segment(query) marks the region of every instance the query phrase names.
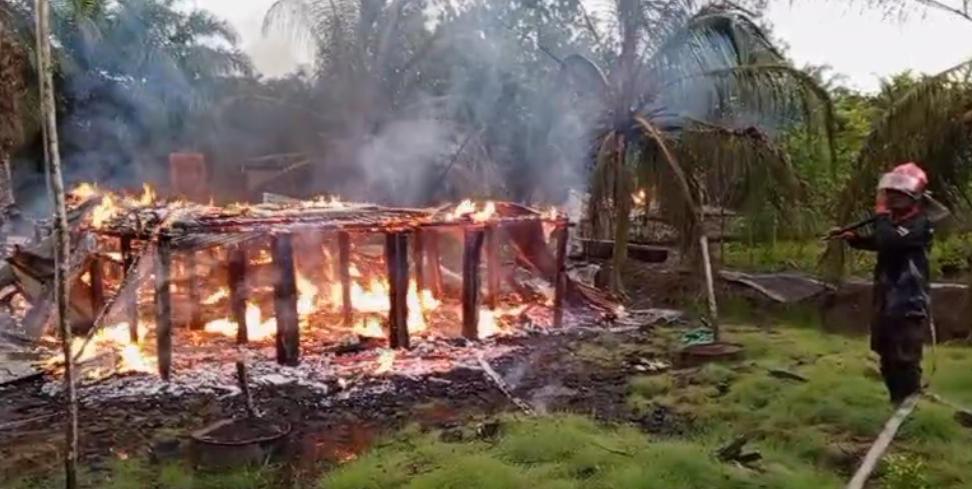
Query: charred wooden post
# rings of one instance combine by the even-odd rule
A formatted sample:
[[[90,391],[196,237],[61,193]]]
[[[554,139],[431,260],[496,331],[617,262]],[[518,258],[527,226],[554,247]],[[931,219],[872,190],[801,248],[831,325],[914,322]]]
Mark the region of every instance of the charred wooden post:
[[[124,309],[130,331],[130,339],[133,344],[139,343],[138,324],[138,288],[136,283],[131,291],[120,291],[125,294],[124,301]],[[137,272],[131,269],[135,261],[132,244],[132,237],[125,236],[120,239],[120,246],[123,263],[123,281],[129,274]]]
[[[386,234],[386,244],[385,255],[388,272],[390,306],[388,319],[389,331],[389,347],[397,349],[401,348],[406,349],[410,347],[410,341],[407,324],[408,313],[407,298],[409,276],[408,263],[408,236],[402,232],[391,232]]]
[[[488,291],[487,304],[491,310],[495,310],[498,304],[500,285],[501,264],[499,253],[499,244],[498,227],[490,225],[486,227],[485,233],[486,247],[486,262],[487,284]]]
[[[479,339],[478,322],[479,324],[480,288],[480,282],[479,269],[484,238],[484,233],[482,229],[472,228],[466,228],[464,232],[464,247],[462,269],[462,316],[463,324],[462,331],[463,337],[472,340]]]
[[[341,284],[342,298],[342,313],[343,323],[346,328],[351,328],[353,325],[353,312],[351,298],[350,254],[350,237],[349,233],[343,231],[338,233],[337,237],[338,247],[338,259],[336,263],[336,274],[339,278]]]
[[[105,305],[103,263],[101,259],[95,254],[89,263],[89,273],[90,285],[91,303],[93,314],[96,318]]]
[[[170,240],[168,236],[161,236],[158,241],[156,254],[155,287],[156,326],[157,342],[157,358],[160,377],[165,380],[169,380],[171,374],[172,332],[171,281],[171,256]]]
[[[441,299],[443,292],[443,283],[441,271],[441,266],[439,246],[439,233],[433,230],[428,230],[424,232],[423,243],[426,253],[426,258],[429,275],[431,289],[434,297]]]
[[[228,258],[228,276],[230,295],[230,305],[232,316],[238,326],[237,333],[237,344],[248,344],[248,326],[246,320],[246,304],[248,297],[248,291],[246,275],[247,263],[247,256],[245,244],[240,244],[230,246]]]
[[[421,298],[421,291],[426,288],[425,279],[425,264],[423,231],[416,229],[413,234],[412,255],[412,261],[415,268],[415,273],[416,289]]]
[[[188,284],[188,295],[190,315],[189,320],[189,328],[192,330],[201,330],[205,327],[202,317],[201,296],[197,273],[197,254],[194,250],[186,253],[186,269]]]
[[[288,235],[277,235],[272,238],[271,251],[275,270],[274,291],[274,299],[277,329],[276,340],[277,360],[281,365],[296,366],[299,362],[299,319],[297,306],[298,294],[296,282],[292,236]]]
[[[566,258],[569,233],[569,227],[566,225],[561,225],[556,229],[554,234],[556,250],[556,259],[557,267],[554,282],[555,293],[554,298],[554,317],[553,321],[554,327],[560,328],[563,324],[563,316],[564,300],[566,291],[567,283]]]

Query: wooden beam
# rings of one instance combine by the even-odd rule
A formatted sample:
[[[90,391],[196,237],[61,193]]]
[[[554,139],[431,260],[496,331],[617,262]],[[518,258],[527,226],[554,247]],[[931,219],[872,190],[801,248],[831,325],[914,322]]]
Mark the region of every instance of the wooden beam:
[[[407,322],[408,314],[407,296],[409,276],[408,263],[408,239],[406,234],[402,232],[391,232],[386,234],[386,248],[385,255],[388,273],[390,309],[388,318],[389,332],[389,348],[410,348],[410,341]]]
[[[97,255],[93,255],[89,263],[89,274],[92,312],[94,317],[98,316],[105,305],[103,264],[101,260]]]
[[[228,254],[228,278],[230,293],[230,305],[232,316],[238,326],[237,335],[237,344],[242,345],[248,343],[248,325],[246,321],[246,304],[249,293],[246,276],[247,268],[247,253],[245,244],[241,243],[229,247]]]
[[[342,316],[344,326],[349,329],[353,327],[353,306],[351,296],[350,255],[351,254],[350,243],[350,236],[348,232],[341,231],[337,234],[338,252],[338,259],[336,263],[336,274],[341,282],[342,300]]]
[[[495,310],[497,306],[500,292],[500,286],[501,264],[499,253],[499,230],[494,226],[487,226],[485,230],[487,287],[488,292],[487,305],[491,310]]]
[[[555,239],[556,251],[557,272],[555,276],[554,283],[555,294],[554,297],[554,316],[553,323],[554,327],[558,328],[562,327],[563,323],[564,306],[567,283],[566,259],[569,234],[569,227],[565,225],[557,228],[554,235]]]
[[[921,397],[921,393],[916,393],[904,400],[892,416],[886,423],[884,428],[870,448],[865,458],[851,480],[847,485],[845,489],[863,489],[872,473],[891,444],[899,429],[904,422],[914,411]]]
[[[202,318],[201,295],[197,273],[197,252],[191,251],[185,254],[186,262],[186,270],[188,285],[188,293],[190,317],[189,318],[189,329],[197,331],[203,330],[205,325]]]
[[[274,236],[271,242],[273,262],[276,273],[274,284],[274,299],[277,329],[276,340],[277,361],[282,365],[295,366],[299,363],[299,319],[297,307],[298,293],[296,285],[292,236],[284,234]]]
[[[157,356],[159,373],[163,380],[169,381],[171,372],[172,337],[171,276],[172,253],[170,246],[170,239],[166,236],[161,236],[158,241],[156,254],[155,285],[156,326]]]
[[[414,274],[416,283],[416,289],[421,298],[421,291],[426,289],[425,276],[425,271],[424,234],[422,230],[416,229],[413,234],[412,253],[412,260],[415,270]]]
[[[423,246],[426,252],[426,260],[429,273],[430,285],[433,296],[441,300],[443,293],[443,283],[441,271],[441,263],[439,247],[440,238],[438,232],[433,230],[427,230],[423,232]]]
[[[139,340],[138,328],[139,324],[138,303],[138,285],[136,282],[132,287],[132,291],[121,291],[126,294],[123,299],[124,309],[130,332],[130,339],[133,344],[137,344]],[[120,239],[120,246],[123,263],[123,283],[125,278],[127,278],[129,273],[138,273],[132,267],[135,261],[131,237],[125,236]]]
[[[462,268],[462,318],[463,322],[462,333],[464,338],[472,340],[479,339],[478,323],[479,319],[480,295],[480,282],[479,269],[484,238],[484,233],[482,229],[466,228],[464,232],[464,248]]]

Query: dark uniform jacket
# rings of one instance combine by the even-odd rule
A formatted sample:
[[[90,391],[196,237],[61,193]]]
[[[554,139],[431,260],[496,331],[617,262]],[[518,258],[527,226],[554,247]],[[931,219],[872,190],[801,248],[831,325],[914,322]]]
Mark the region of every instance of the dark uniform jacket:
[[[928,256],[932,243],[933,228],[925,213],[921,213],[896,224],[889,215],[882,215],[877,218],[872,235],[854,237],[847,242],[853,247],[877,252],[877,263],[874,273],[874,285],[873,300],[875,320],[910,318],[928,318],[930,314],[930,279]]]

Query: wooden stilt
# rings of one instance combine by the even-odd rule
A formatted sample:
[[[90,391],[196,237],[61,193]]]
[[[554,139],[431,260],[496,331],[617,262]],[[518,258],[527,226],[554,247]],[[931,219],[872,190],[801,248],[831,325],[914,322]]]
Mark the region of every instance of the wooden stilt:
[[[439,247],[439,235],[437,231],[428,230],[423,233],[423,246],[426,252],[427,269],[429,273],[430,287],[434,297],[441,299],[443,294],[443,285]]]
[[[410,340],[407,325],[408,311],[407,298],[409,274],[408,265],[408,244],[407,235],[401,232],[386,233],[386,248],[385,255],[388,272],[390,309],[388,318],[389,332],[389,347],[397,349],[406,349],[410,347]]]
[[[157,356],[159,372],[162,379],[168,381],[171,375],[172,323],[171,292],[170,288],[171,282],[171,256],[170,241],[167,236],[161,236],[158,241],[156,257],[155,278],[156,331],[157,341]]]
[[[202,319],[201,295],[197,275],[197,252],[191,251],[186,253],[186,270],[188,285],[188,295],[190,315],[188,327],[192,330],[203,330],[205,325]]]
[[[415,268],[415,274],[416,288],[421,298],[421,291],[426,289],[425,276],[425,272],[424,233],[420,230],[416,229],[413,234],[412,253],[412,261]]]
[[[125,316],[129,325],[131,342],[136,344],[139,342],[138,327],[138,287],[136,283],[130,291],[121,291],[126,294],[123,299],[124,303]],[[120,246],[123,262],[123,279],[135,271],[131,269],[135,260],[133,250],[131,237],[126,236],[121,238],[120,242]]]
[[[237,344],[248,344],[248,326],[246,320],[246,304],[248,297],[248,290],[246,276],[246,263],[247,259],[246,246],[241,243],[230,247],[228,258],[228,277],[230,293],[230,305],[232,316],[238,326],[237,335]]]
[[[487,226],[485,231],[486,249],[486,266],[488,295],[487,300],[487,305],[491,310],[495,310],[497,306],[500,292],[500,286],[501,264],[499,253],[499,238],[498,234],[499,230],[494,226]]]
[[[479,324],[480,286],[479,268],[484,237],[484,232],[480,229],[467,228],[464,232],[464,248],[462,270],[463,283],[462,288],[462,316],[463,324],[462,331],[463,337],[472,340],[479,339],[478,322]]]
[[[338,247],[338,259],[336,263],[336,274],[341,282],[342,300],[342,313],[343,323],[345,327],[350,329],[353,325],[353,307],[351,299],[350,255],[350,238],[349,233],[343,231],[338,233],[337,237]]]
[[[555,238],[557,267],[557,271],[554,281],[555,292],[554,299],[554,327],[558,328],[563,325],[563,319],[564,299],[566,291],[567,281],[566,264],[567,244],[569,236],[569,228],[565,225],[557,228],[555,232]]]
[[[91,260],[89,264],[89,274],[92,312],[95,317],[99,315],[105,304],[104,285],[103,264],[100,258],[95,255]]]
[[[277,360],[281,365],[296,366],[299,362],[299,320],[297,308],[297,292],[292,236],[288,235],[277,235],[272,238],[272,249],[273,265],[275,269],[274,292],[274,299],[277,329],[276,340]]]

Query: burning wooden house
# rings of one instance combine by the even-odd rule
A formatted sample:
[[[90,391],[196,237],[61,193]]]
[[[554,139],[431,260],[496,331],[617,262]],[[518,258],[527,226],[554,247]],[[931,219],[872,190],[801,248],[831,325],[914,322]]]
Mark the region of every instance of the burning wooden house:
[[[360,342],[396,349],[409,349],[416,339],[432,336],[476,340],[522,328],[558,328],[563,325],[565,305],[581,302],[607,312],[612,307],[587,288],[568,279],[565,266],[569,221],[555,210],[544,213],[515,204],[466,202],[435,209],[406,209],[346,203],[331,199],[258,205],[238,204],[222,207],[181,202],[160,203],[148,187],[142,196],[121,196],[82,186],[71,194],[71,205],[92,207],[81,231],[95,237],[99,251],[79,280],[87,286],[96,315],[93,327],[81,344],[110,342],[133,370],[156,369],[164,380],[173,373],[173,348],[234,341],[237,345],[273,341],[278,364],[298,365],[303,351]]]

